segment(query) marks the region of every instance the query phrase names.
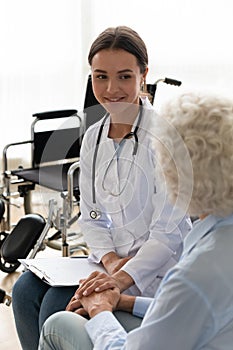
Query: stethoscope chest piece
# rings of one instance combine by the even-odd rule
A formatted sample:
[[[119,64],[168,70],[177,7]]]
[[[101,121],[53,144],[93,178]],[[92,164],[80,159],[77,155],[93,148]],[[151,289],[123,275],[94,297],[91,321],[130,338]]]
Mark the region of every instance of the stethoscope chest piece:
[[[95,220],[99,220],[101,216],[101,214],[100,210],[96,209],[95,210],[91,210],[90,213],[90,215],[91,219]]]

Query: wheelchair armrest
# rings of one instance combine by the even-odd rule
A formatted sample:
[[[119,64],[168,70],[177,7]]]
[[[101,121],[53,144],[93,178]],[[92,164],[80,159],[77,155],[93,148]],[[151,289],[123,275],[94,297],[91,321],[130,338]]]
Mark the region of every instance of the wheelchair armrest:
[[[26,144],[30,143],[34,143],[33,142],[32,140],[28,140],[28,141],[17,142],[6,145],[3,150],[3,172],[6,173],[4,172],[8,171],[8,165],[7,156],[7,152],[10,147]]]
[[[31,116],[35,117],[40,120],[50,119],[65,118],[70,117],[76,115],[78,111],[75,109],[70,109],[66,110],[60,110],[44,112],[36,113]]]

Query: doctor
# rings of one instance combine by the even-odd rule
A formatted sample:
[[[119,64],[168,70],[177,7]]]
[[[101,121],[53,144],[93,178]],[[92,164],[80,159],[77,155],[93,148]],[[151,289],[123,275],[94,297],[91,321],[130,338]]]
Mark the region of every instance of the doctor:
[[[97,100],[104,106],[107,112],[105,117],[87,130],[84,137],[80,160],[81,173],[80,180],[81,202],[81,217],[79,222],[86,241],[91,250],[90,260],[98,263],[102,262],[107,271],[112,277],[112,283],[128,294],[153,296],[162,278],[167,270],[177,262],[182,248],[182,239],[190,227],[188,221],[179,216],[175,217],[173,207],[167,202],[166,193],[159,192],[159,184],[155,182],[154,169],[156,162],[152,146],[151,124],[156,115],[148,99],[140,96],[141,85],[145,84],[148,68],[148,59],[145,44],[135,32],[126,27],[108,28],[95,40],[91,47],[88,59],[91,67],[93,90]]]
[[[177,262],[182,250],[183,238],[190,229],[190,221],[168,203],[166,193],[160,190],[159,184],[154,177],[156,161],[152,147],[152,137],[150,131],[152,119],[156,118],[155,112],[147,99],[140,97],[141,86],[145,83],[148,67],[147,51],[144,42],[135,31],[125,26],[104,30],[91,45],[88,59],[91,67],[93,90],[97,100],[106,108],[106,115],[101,121],[89,128],[85,134],[82,145],[80,165],[81,169],[80,185],[81,199],[81,217],[79,222],[86,241],[91,251],[89,259],[103,264],[110,276],[104,287],[117,285],[123,293],[136,295],[153,296],[165,272]],[[77,287],[52,288],[27,271],[18,279],[13,289],[13,309],[17,331],[23,350],[37,349],[39,333],[44,322],[49,316],[57,311],[64,310],[76,292]],[[130,315],[128,320],[119,312],[117,316],[128,331],[141,323],[140,319]],[[92,289],[93,285],[91,278],[90,283]]]

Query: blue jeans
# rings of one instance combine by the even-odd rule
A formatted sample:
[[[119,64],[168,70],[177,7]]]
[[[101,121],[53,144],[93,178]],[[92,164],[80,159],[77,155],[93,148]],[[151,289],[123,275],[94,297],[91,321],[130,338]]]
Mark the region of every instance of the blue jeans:
[[[59,312],[53,315],[47,319],[43,327],[41,332],[39,350],[93,350],[93,345],[87,333],[85,328],[85,324],[88,320],[81,316],[74,313],[63,311],[64,312]],[[140,326],[142,319],[135,316],[129,313],[120,311],[115,311],[115,316],[124,328],[128,332]]]
[[[51,315],[58,311],[63,311],[78,287],[77,286],[67,287],[51,287],[42,281],[32,273],[29,271],[25,271],[19,278],[14,285],[12,293],[12,304],[16,327],[19,339],[23,350],[35,350],[38,348],[40,332],[45,320]]]
[[[55,314],[50,317],[45,323],[42,329],[39,350],[54,350],[52,349],[61,350],[93,350],[93,345],[85,329],[85,324],[87,321],[86,319],[74,313],[68,312],[63,311]]]

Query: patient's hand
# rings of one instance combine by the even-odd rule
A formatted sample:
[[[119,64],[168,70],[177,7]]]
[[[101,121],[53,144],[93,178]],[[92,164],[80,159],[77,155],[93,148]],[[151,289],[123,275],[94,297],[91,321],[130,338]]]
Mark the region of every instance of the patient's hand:
[[[79,309],[82,308],[81,304],[79,300],[82,296],[87,296],[94,292],[98,292],[114,288],[119,288],[117,281],[117,280],[107,274],[96,271],[95,271],[89,275],[86,279],[83,279],[79,281],[79,288],[78,288],[68,304],[66,308],[66,311],[70,311],[75,312],[81,314],[80,312],[84,312]]]
[[[71,299],[70,301],[66,307],[66,311],[70,311],[78,314],[82,316],[87,316],[88,314],[86,310],[83,307],[80,301],[77,298],[75,294]]]
[[[109,311],[120,310],[132,313],[136,297],[124,294],[120,294],[120,289],[114,288],[100,293],[93,292],[90,296],[84,296],[79,299],[78,300],[77,295],[73,296],[70,301],[66,308],[66,311],[70,311],[78,314],[85,317],[90,315],[92,317],[97,313],[108,310]],[[93,310],[90,313],[90,308]]]
[[[100,293],[93,292],[88,296],[81,296],[80,299],[76,293],[71,299],[69,303],[66,308],[66,311],[70,311],[78,314],[82,316],[88,316],[93,317],[98,313],[102,311],[111,311],[115,310],[120,299],[120,293],[119,288],[114,288],[108,289]]]
[[[83,307],[91,318],[92,317],[103,311],[108,311],[112,312],[112,311],[116,310],[120,297],[120,292],[118,288],[112,288],[114,289],[109,289],[99,293],[92,292],[90,295],[86,297],[86,296],[81,297],[80,301]]]

